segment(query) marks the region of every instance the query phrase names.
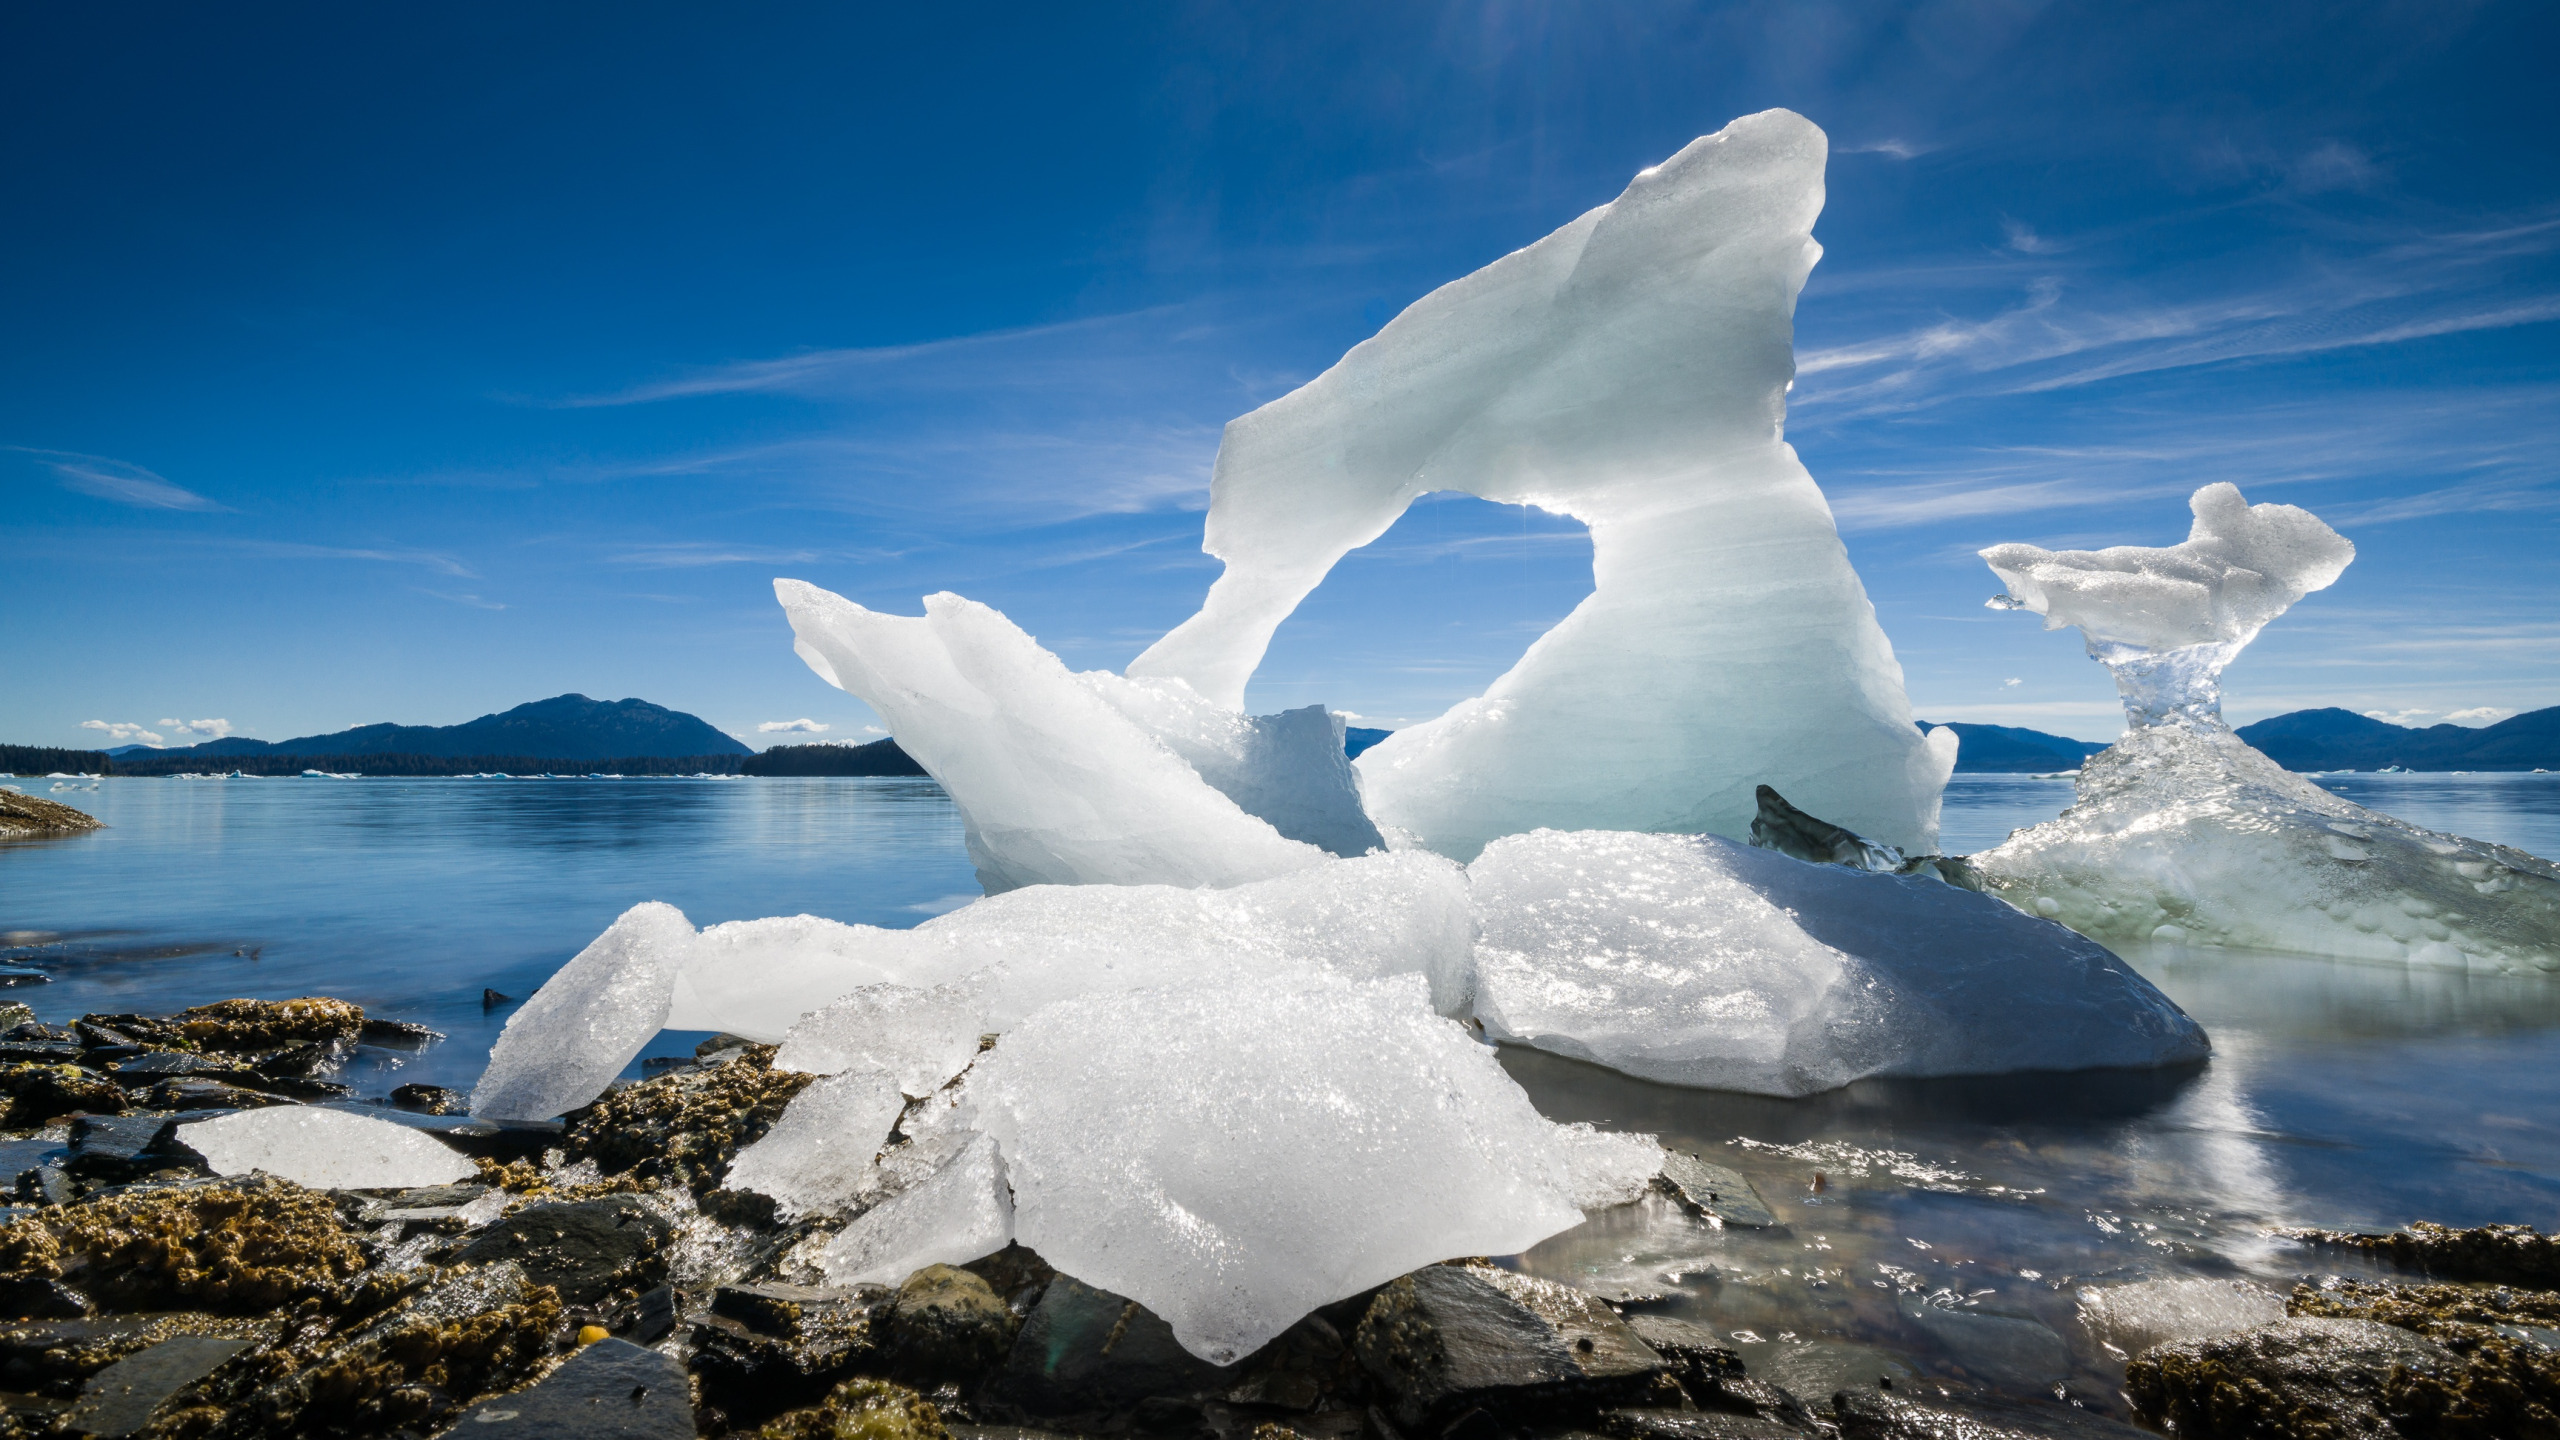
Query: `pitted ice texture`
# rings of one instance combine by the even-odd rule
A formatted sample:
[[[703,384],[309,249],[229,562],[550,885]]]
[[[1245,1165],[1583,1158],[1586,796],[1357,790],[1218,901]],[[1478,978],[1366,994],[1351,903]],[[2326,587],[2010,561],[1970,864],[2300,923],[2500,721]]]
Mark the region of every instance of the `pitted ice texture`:
[[[2096,551],[2052,551],[2013,542],[1979,552],[2008,588],[1991,602],[1995,607],[2028,609],[2045,616],[2046,628],[2079,627],[2091,656],[2110,667],[2132,726],[2177,722],[2220,725],[2220,673],[2264,626],[2305,595],[2330,586],[2354,558],[2354,546],[2305,509],[2277,504],[2248,505],[2235,485],[2219,483],[2200,488],[2189,500],[2194,519],[2188,540],[2167,548],[2118,546]]]
[[[1540,1117],[1488,1048],[1431,1010],[1419,976],[1373,981],[1249,982],[1155,989],[1058,1002],[1033,1014],[980,1063],[969,1081],[981,1127],[996,1140],[1012,1187],[1015,1237],[1068,1275],[1138,1302],[1165,1319],[1190,1353],[1222,1365],[1248,1354],[1313,1309],[1450,1256],[1516,1253],[1580,1221],[1574,1167],[1557,1127]]]
[[[695,932],[682,913],[671,905],[649,901],[633,907],[550,979],[507,1021],[471,1098],[471,1114],[488,1120],[550,1119],[594,1100],[666,1023],[679,967],[694,952]]]
[[[1477,950],[1477,1015],[1490,1034],[1667,1083],[1788,1096],[1824,1092],[1870,1076],[1937,1076],[2173,1064],[2205,1056],[2205,1033],[2169,999],[2098,944],[1994,900],[1941,882],[1804,862],[1718,838],[1540,831],[1495,842],[1470,869],[1483,934]]]
[[[774,587],[797,637],[794,648],[821,677],[873,705],[911,756],[943,785],[963,818],[968,851],[989,894],[1032,884],[1235,884],[1308,869],[1326,857],[1317,845],[1289,838],[1210,783],[1182,754],[993,609],[948,593],[928,596],[922,618],[876,613],[804,582],[782,579]],[[1350,786],[1349,773],[1336,754],[1257,781],[1248,793]],[[1258,759],[1285,767],[1306,753],[1278,741],[1246,753],[1243,736],[1232,736],[1236,767]],[[1304,809],[1358,811],[1356,798],[1309,799]]]
[[[242,1176],[262,1172],[314,1189],[390,1189],[445,1185],[476,1174],[473,1161],[417,1129],[376,1118],[317,1107],[281,1106],[239,1111],[210,1120],[185,1125],[180,1133],[183,1143],[200,1154],[217,1176]]]
[[[1348,551],[1377,539],[1424,493],[1451,490],[1575,517],[1591,529],[1594,591],[1481,696],[1383,741],[1356,761],[1370,816],[1460,860],[1500,836],[1540,827],[1746,834],[1763,782],[1825,818],[1914,853],[1931,853],[1955,736],[1923,737],[1913,726],[1901,670],[1841,545],[1826,500],[1783,437],[1795,299],[1820,251],[1809,233],[1823,202],[1827,138],[1800,115],[1772,110],[1740,119],[1638,175],[1618,199],[1420,300],[1306,386],[1228,424],[1216,462],[1204,548],[1226,564],[1200,611],[1130,664],[1131,677],[1180,679],[1209,701],[1236,711],[1275,630]]]
[[[2418,827],[2357,805],[2281,767],[2219,723],[2135,726],[2116,745],[2083,763],[2073,805],[2058,818],[2023,830],[1967,861],[1985,890],[2103,942],[2169,942],[2290,952],[2442,970],[2524,974],[2560,972],[2560,866],[2521,851]]]

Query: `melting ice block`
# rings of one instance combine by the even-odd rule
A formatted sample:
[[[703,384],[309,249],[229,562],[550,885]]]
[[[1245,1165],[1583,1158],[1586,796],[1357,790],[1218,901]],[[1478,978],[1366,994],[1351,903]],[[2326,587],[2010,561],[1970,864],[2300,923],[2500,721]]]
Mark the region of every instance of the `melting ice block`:
[[[1002,1160],[994,1141],[979,1134],[928,1178],[894,1195],[859,1216],[822,1249],[818,1261],[831,1283],[896,1285],[915,1271],[931,1264],[962,1264],[1002,1249],[1014,1238],[1014,1210]]]
[[[1130,665],[1132,678],[1178,678],[1213,703],[1236,710],[1276,628],[1349,550],[1379,538],[1420,494],[1449,489],[1574,516],[1591,528],[1595,590],[1480,697],[1384,741],[1358,759],[1370,815],[1462,860],[1496,837],[1539,827],[1745,833],[1764,781],[1815,813],[1914,854],[1934,851],[1940,793],[1954,761],[1954,737],[1915,731],[1900,668],[1841,545],[1825,499],[1782,436],[1795,299],[1820,251],[1809,231],[1823,203],[1826,137],[1799,115],[1776,110],[1740,119],[1637,176],[1622,195],[1532,245],[1427,295],[1305,387],[1229,424],[1216,463],[1204,548],[1226,564],[1201,610]]]
[[[474,1175],[474,1162],[417,1129],[370,1117],[319,1107],[282,1106],[241,1111],[183,1127],[182,1142],[203,1156],[215,1175],[240,1176],[261,1172],[317,1189],[395,1189],[449,1184]]]
[[[1186,1350],[1221,1365],[1247,1354],[1315,1308],[1451,1255],[1515,1253],[1580,1220],[1566,1146],[1487,1050],[1455,1023],[1433,1015],[1418,976],[1377,981],[1238,982],[1213,988],[1175,987],[1065,1001],[1042,1009],[1007,1035],[971,1075],[979,1122],[998,1142],[1012,1189],[1016,1238],[1076,1279],[1138,1301],[1167,1321]]]
[[[694,949],[695,931],[676,907],[650,901],[633,907],[550,979],[507,1021],[471,1099],[471,1114],[487,1119],[548,1119],[594,1100],[666,1023],[679,967]]]
[[[837,1211],[869,1189],[875,1160],[908,1104],[892,1075],[868,1069],[826,1076],[794,1096],[769,1132],[739,1152],[723,1182],[729,1188],[748,1190],[774,1197],[785,1216]]]
[[[1716,837],[1543,831],[1496,841],[1470,869],[1483,934],[1477,949],[1477,1014],[1490,1034],[1668,1083],[1779,1095],[1809,1095],[1871,1076],[1932,1076],[2170,1064],[2202,1058],[2209,1050],[2203,1031],[2177,1006],[2099,945],[1994,900],[1938,882],[1800,861]]]
[[[949,593],[927,596],[923,618],[879,614],[804,582],[782,579],[774,584],[796,636],[795,649],[823,679],[864,699],[887,720],[909,754],[944,786],[963,818],[969,852],[989,893],[1040,883],[1236,884],[1306,869],[1325,857],[1315,844],[1289,838],[1215,786],[1164,738],[1129,713],[1183,710],[1169,690],[1141,696],[1122,683],[1107,693],[1077,676],[999,612]],[[1178,728],[1187,748],[1227,761],[1219,776],[1253,797],[1287,791],[1291,777],[1271,773],[1271,765],[1301,752],[1237,717],[1233,733],[1215,733],[1204,717],[1184,715]],[[1319,789],[1343,769],[1336,756],[1302,782]]]
[[[2247,505],[2236,487],[2218,483],[2195,492],[2190,539],[2174,547],[2051,552],[2024,545],[1997,545],[1982,554],[2010,591],[1995,601],[2082,629],[2090,654],[2113,670],[2129,719],[2125,738],[2081,767],[2072,808],[1966,862],[1983,890],[2101,940],[2178,942],[2276,950],[2455,970],[2560,971],[2560,867],[2520,851],[2419,828],[2355,805],[2282,768],[2239,738],[2221,719],[2219,673],[2262,628],[2301,596],[2334,582],[2354,548],[2310,513],[2286,505]]]

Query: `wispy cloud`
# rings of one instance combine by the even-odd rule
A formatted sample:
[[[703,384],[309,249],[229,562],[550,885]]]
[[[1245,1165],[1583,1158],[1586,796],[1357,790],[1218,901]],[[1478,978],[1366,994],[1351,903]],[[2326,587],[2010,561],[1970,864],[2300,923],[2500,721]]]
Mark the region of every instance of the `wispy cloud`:
[[[222,739],[233,733],[234,727],[227,719],[213,718],[190,721],[163,718],[155,723],[172,730],[181,735],[207,740]]]
[[[432,551],[386,548],[346,547],[268,540],[239,540],[225,542],[227,546],[247,553],[278,559],[346,560],[421,566],[456,578],[478,578],[475,572],[450,555]]]
[[[173,483],[145,467],[108,457],[14,445],[1,448],[30,456],[53,473],[60,484],[73,491],[136,508],[207,512],[225,511],[229,508]]]
[[[1909,160],[1941,148],[1932,144],[1908,141],[1897,136],[1879,140],[1849,145],[1835,145],[1831,152],[1836,155],[1879,154],[1897,160]]]
[[[114,722],[93,719],[80,722],[80,728],[104,732],[112,744],[140,743],[157,747],[166,743],[163,735],[146,728],[138,722]]]
[[[438,599],[472,608],[501,612],[509,607],[505,604],[488,600],[477,594],[451,592],[422,588],[418,588],[416,592]]]
[[[773,734],[779,733],[820,734],[828,731],[833,727],[829,724],[805,717],[793,720],[760,722],[756,728],[759,733]]]

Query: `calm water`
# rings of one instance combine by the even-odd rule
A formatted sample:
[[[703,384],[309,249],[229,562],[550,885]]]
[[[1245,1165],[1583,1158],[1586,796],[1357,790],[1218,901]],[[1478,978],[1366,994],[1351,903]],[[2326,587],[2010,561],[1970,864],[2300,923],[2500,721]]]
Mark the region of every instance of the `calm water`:
[[[2254,955],[2162,950],[2128,956],[2212,1031],[2216,1056],[2195,1073],[1872,1084],[1797,1102],[1668,1089],[1528,1052],[1505,1060],[1550,1115],[1648,1131],[1752,1175],[1788,1227],[1780,1234],[1708,1230],[1656,1204],[1615,1211],[1522,1257],[1524,1268],[1615,1290],[1723,1330],[1778,1378],[1816,1393],[1899,1366],[2073,1390],[2106,1407],[2122,1366],[2074,1317],[2081,1288],[2163,1275],[2230,1275],[2275,1287],[2340,1263],[2265,1237],[2271,1224],[2391,1227],[2413,1219],[2560,1225],[2560,980],[2492,980]],[[109,779],[88,790],[18,782],[96,813],[113,828],[75,839],[0,845],[0,925],[14,957],[56,977],[8,991],[53,1020],[97,1010],[162,1010],[237,995],[337,994],[450,1034],[419,1056],[366,1052],[345,1078],[375,1091],[408,1078],[467,1085],[511,1007],[483,1008],[484,986],[521,998],[632,902],[663,898],[700,923],[799,912],[883,925],[909,925],[975,894],[952,807],[930,782],[897,780],[566,781]],[[2560,775],[2349,776],[2327,781],[2350,798],[2421,824],[2560,856]],[[1964,775],[1947,795],[1945,849],[1975,851],[2069,803],[2070,781]],[[688,1049],[695,1036],[668,1036],[655,1051]]]

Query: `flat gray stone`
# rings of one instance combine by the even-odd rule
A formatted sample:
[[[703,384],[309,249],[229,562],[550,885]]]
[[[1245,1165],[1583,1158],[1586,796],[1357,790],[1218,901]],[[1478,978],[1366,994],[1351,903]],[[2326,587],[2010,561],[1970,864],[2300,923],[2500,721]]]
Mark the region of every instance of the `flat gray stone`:
[[[697,1434],[686,1373],[680,1362],[630,1342],[608,1338],[587,1346],[526,1390],[485,1400],[471,1407],[444,1435],[461,1440],[691,1440]]]
[[[1778,1219],[1746,1177],[1727,1167],[1708,1162],[1689,1152],[1668,1151],[1658,1179],[1663,1187],[1688,1209],[1734,1227],[1765,1228],[1777,1225]]]
[[[167,1400],[209,1375],[238,1354],[251,1348],[251,1341],[191,1336],[168,1339],[110,1364],[88,1380],[80,1400],[65,1422],[70,1432],[114,1439],[140,1431]]]
[[[1493,1406],[1541,1394],[1633,1392],[1669,1367],[1608,1305],[1585,1291],[1500,1270],[1474,1266],[1435,1265],[1402,1276],[1382,1289],[1355,1332],[1354,1345],[1363,1367],[1396,1397],[1395,1418],[1407,1427],[1458,1413],[1470,1406]]]

